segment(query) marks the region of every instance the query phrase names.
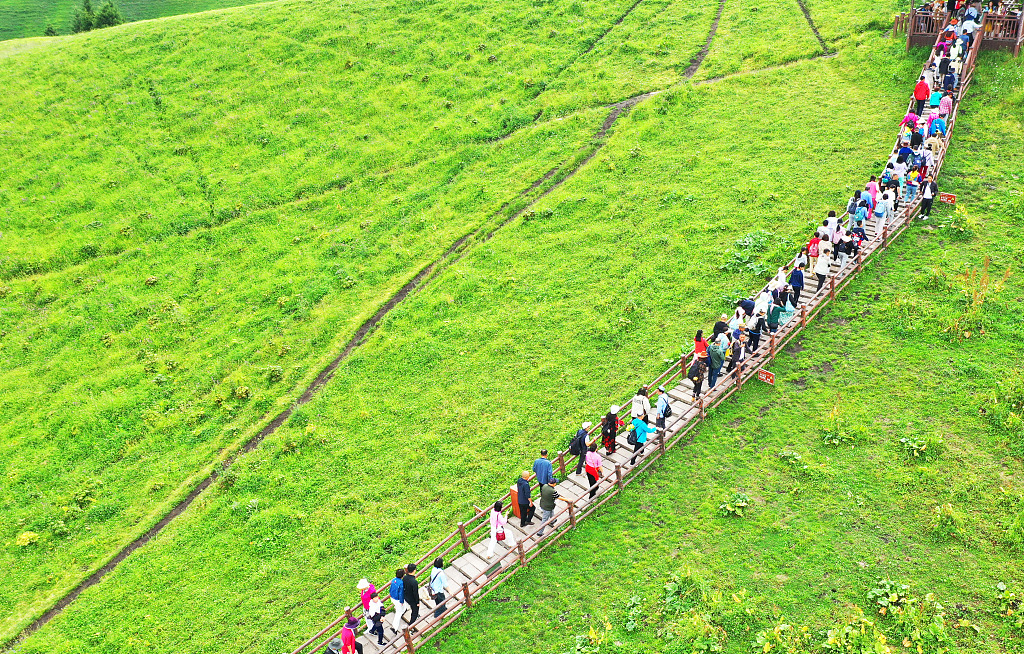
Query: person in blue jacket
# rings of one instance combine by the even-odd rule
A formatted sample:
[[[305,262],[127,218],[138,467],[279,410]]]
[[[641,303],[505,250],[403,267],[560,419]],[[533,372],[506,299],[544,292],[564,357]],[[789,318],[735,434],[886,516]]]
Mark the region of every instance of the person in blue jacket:
[[[935,135],[936,133],[940,133],[944,135],[946,131],[946,122],[942,117],[938,117],[934,119],[933,118],[929,132],[929,136]]]
[[[401,627],[401,621],[405,612],[406,606],[404,602],[404,584],[405,568],[398,568],[395,573],[395,577],[391,582],[389,589],[389,595],[395,608],[395,613],[391,630],[394,634],[398,634]]]
[[[634,465],[637,458],[644,448],[647,441],[648,435],[655,432],[657,428],[648,424],[638,417],[633,419],[632,424],[637,436],[637,442],[634,448],[634,455],[630,461],[630,465]]]

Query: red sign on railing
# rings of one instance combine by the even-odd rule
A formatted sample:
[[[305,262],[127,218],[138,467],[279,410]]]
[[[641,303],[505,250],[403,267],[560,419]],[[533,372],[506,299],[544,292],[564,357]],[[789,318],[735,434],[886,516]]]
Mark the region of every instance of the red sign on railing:
[[[758,369],[758,380],[774,385],[775,383],[775,374],[764,369]]]
[[[956,198],[956,194],[946,193],[940,193],[939,198],[940,202],[951,204],[955,204]]]

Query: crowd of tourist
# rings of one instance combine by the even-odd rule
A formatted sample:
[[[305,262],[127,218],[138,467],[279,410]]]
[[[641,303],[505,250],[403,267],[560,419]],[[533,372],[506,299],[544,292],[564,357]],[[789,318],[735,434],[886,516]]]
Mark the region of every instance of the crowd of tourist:
[[[982,5],[938,0],[928,8],[936,13],[945,11],[948,21],[913,90],[913,103],[899,125],[899,139],[880,176],[873,176],[847,202],[843,216],[832,210],[789,265],[782,267],[757,295],[737,301],[733,315],[722,314],[707,337],[702,329],[695,332],[692,357],[686,354],[680,364],[692,386],[691,395],[695,402],[725,379],[731,379],[742,371],[744,361],[757,353],[763,342],[799,310],[808,280],[817,281],[812,297],[822,291],[828,278],[850,264],[868,238],[879,239],[903,207],[921,196],[921,218],[927,220],[939,191],[932,173],[945,145],[945,137],[960,87],[960,72],[980,26]],[[390,601],[393,611],[389,630],[394,638],[403,631],[403,620],[414,634],[422,602],[416,563],[398,569],[383,594],[367,578],[359,581],[364,626],[380,645],[385,645],[385,599]],[[586,475],[589,498],[595,497],[602,472],[601,448],[607,456],[617,452],[619,432],[628,425],[619,414],[624,408],[613,404],[597,426],[586,420],[571,439],[567,452],[576,459],[565,468],[578,476]],[[571,501],[558,495],[554,468],[545,449],[530,469],[522,472],[513,493],[521,530],[536,523],[535,496],[541,510],[539,538],[554,524],[557,501]],[[627,444],[633,448],[629,465],[634,465],[652,436],[664,429],[672,411],[667,388],[659,385],[652,399],[649,388],[641,387],[631,401]],[[505,503],[499,500],[489,510],[489,542],[484,558],[491,560],[497,548],[514,548],[518,544],[505,515]],[[451,590],[442,557],[434,560],[426,588],[436,618],[444,613]],[[355,637],[361,621],[347,608],[344,628],[327,646],[329,654],[362,654],[362,647]],[[999,11],[1001,4],[994,0],[988,10]]]

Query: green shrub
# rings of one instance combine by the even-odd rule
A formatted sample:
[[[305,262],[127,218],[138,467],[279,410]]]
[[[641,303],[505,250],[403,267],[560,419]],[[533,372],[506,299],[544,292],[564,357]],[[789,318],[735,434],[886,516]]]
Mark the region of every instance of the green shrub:
[[[778,654],[803,654],[811,652],[811,635],[807,627],[796,627],[787,623],[781,618],[778,623],[771,629],[758,632],[751,646],[752,652],[770,652]]]
[[[1019,633],[1024,634],[1024,612],[1021,611],[1021,595],[1011,589],[1003,582],[999,582],[996,587],[996,599],[998,607],[996,611],[997,615],[1010,625],[1014,629]]]
[[[938,505],[933,512],[931,527],[933,534],[940,539],[959,538],[963,538],[962,521],[959,515],[954,511],[953,506],[949,503]]]
[[[911,598],[891,612],[895,622],[891,630],[894,635],[901,639],[903,646],[920,652],[928,652],[934,654],[946,654],[953,642],[947,631],[944,608],[936,601],[932,593],[927,593],[923,599]]]
[[[882,615],[886,615],[895,609],[904,605],[908,598],[909,585],[899,584],[891,580],[881,579],[876,582],[875,588],[868,591],[867,595],[867,599],[879,608],[878,612]]]
[[[944,441],[941,437],[932,435],[923,438],[913,437],[905,437],[899,439],[899,445],[906,461],[928,461],[938,459],[944,451],[945,448]]]
[[[887,643],[887,638],[875,623],[865,617],[859,608],[855,615],[824,632],[825,641],[820,644],[820,650],[824,652],[841,652],[845,654],[890,654],[893,650]]]
[[[719,508],[720,513],[723,517],[734,516],[744,517],[746,508],[749,504],[749,497],[745,494],[741,492],[736,492],[729,500],[723,501]]]
[[[992,394],[981,408],[980,412],[993,427],[1009,436],[1011,448],[1019,455],[1024,453],[1024,375],[1018,372],[1005,379],[998,381]]]

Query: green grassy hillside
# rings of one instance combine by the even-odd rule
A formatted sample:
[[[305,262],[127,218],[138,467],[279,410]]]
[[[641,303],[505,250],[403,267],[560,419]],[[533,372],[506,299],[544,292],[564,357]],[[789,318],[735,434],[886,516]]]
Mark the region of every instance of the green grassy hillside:
[[[621,16],[627,5],[610,3],[556,12],[525,5],[490,9],[366,4],[341,12],[332,5],[297,3],[127,26],[53,42],[0,59],[4,83],[0,206],[4,227],[0,248],[3,415],[0,492],[8,583],[0,592],[4,634],[24,624],[155,521],[221,458],[294,398],[377,308],[410,278],[462,237],[504,219],[497,212],[592,139],[606,112],[590,110],[524,130],[542,109],[540,81],[558,75]],[[13,540],[25,531],[42,535],[37,547],[19,548]],[[461,40],[435,41],[442,28],[458,27]]]
[[[315,399],[233,467],[180,518],[21,646],[21,651],[288,651],[352,600],[352,580],[366,574],[377,580],[448,532],[452,522],[499,493],[538,446],[558,447],[573,426],[663,366],[729,295],[762,279],[748,269],[721,268],[736,238],[763,229],[779,239],[761,254],[769,268],[859,181],[879,167],[922,57],[872,31],[847,37],[846,28],[873,25],[848,7],[811,6],[838,58],[809,60],[823,51],[796,4],[762,3],[751,9],[728,5],[698,81],[795,61],[785,68],[693,86],[682,75],[703,45],[718,3],[518,3],[489,6],[447,0],[429,3],[279,3],[141,24],[38,44],[0,59],[0,78],[11,93],[0,100],[0,216],[0,324],[0,530],[6,583],[0,590],[0,639],[9,639],[79,580],[153,523],[224,457],[289,403],[394,292],[466,234],[464,251],[392,312]],[[912,534],[942,489],[927,485],[910,513],[891,500],[901,483],[888,424],[849,457],[793,485],[769,449],[739,462],[733,444],[710,452],[693,488],[670,483],[650,501],[660,507],[685,497],[692,541],[712,527],[723,559],[735,561],[739,545],[764,553],[763,567],[790,570],[787,541],[761,529],[791,514],[842,503],[822,486],[841,482],[878,505],[877,519]],[[934,371],[942,351],[934,334],[926,353],[893,354],[916,341],[878,328],[862,353],[846,348],[866,408],[880,402],[867,355],[908,362],[898,386]],[[805,431],[842,383],[822,372],[820,388],[799,379],[807,361],[779,369],[793,398],[768,415]],[[740,526],[706,516],[727,486],[755,484],[758,492],[803,489]],[[623,578],[664,579],[673,531],[635,565],[602,567],[608,599],[590,614],[617,616]],[[843,520],[810,515],[791,521],[821,554],[803,559],[831,574],[848,560],[829,540],[849,527]],[[817,625],[831,615],[800,590],[778,599],[794,620]],[[967,471],[986,494],[1001,437],[989,435]],[[652,89],[660,91],[595,139],[609,103]],[[784,439],[818,465],[815,439],[794,442],[788,428],[754,434],[768,446]],[[953,436],[982,424],[965,411],[948,435],[951,466],[969,442]],[[578,167],[579,172],[487,241],[482,237]],[[575,536],[587,550],[588,529],[641,530],[611,512]],[[763,579],[735,572],[723,587],[768,596]],[[970,553],[1001,567],[1016,565],[1007,551],[972,542]],[[768,397],[751,388],[751,408],[724,409],[760,425]],[[538,651],[572,646],[562,632],[532,633]],[[909,394],[901,410],[927,426],[924,395]],[[958,580],[978,598],[992,579],[966,570]],[[927,570],[912,581],[952,596],[954,588]],[[461,630],[445,648],[491,651]],[[488,604],[469,622],[487,618],[504,625],[503,609]],[[864,579],[852,576],[841,592],[855,602]],[[982,123],[957,133],[988,146]],[[945,544],[927,542],[937,562],[951,562]],[[828,335],[828,355],[857,335]],[[886,462],[859,474],[858,455]],[[932,467],[924,478],[951,479],[951,468]],[[513,650],[513,628],[492,643]],[[1012,358],[1012,340],[991,351]],[[980,240],[959,255],[978,259]],[[562,574],[557,556],[546,574]],[[943,246],[921,245],[923,258]]]
[[[47,25],[52,25],[59,34],[70,34],[72,17],[75,10],[81,6],[81,0],[0,0],[0,40],[39,36],[43,35]],[[116,4],[125,21],[136,21],[238,6],[251,3],[240,0],[116,0]],[[98,8],[100,4],[94,3],[94,8]]]

